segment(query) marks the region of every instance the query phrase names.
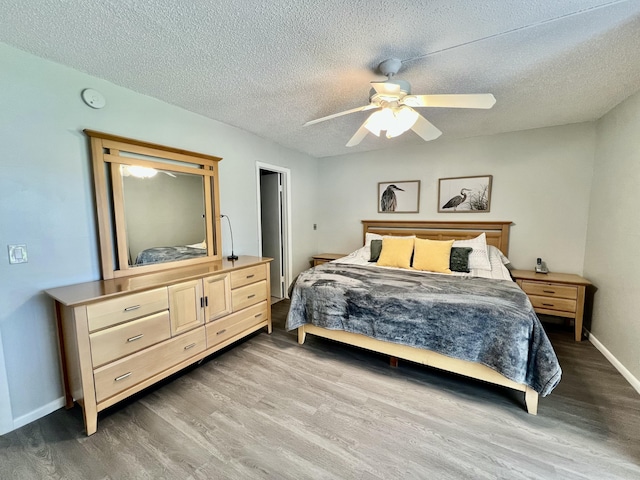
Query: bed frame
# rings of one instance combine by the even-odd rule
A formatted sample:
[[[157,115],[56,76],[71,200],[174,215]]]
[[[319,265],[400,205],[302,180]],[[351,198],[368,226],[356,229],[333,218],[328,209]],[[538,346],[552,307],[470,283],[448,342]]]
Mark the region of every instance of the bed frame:
[[[391,356],[391,364],[397,367],[397,359],[403,359],[422,364],[523,392],[525,404],[528,413],[537,415],[538,393],[526,385],[517,383],[507,378],[485,365],[453,358],[428,350],[378,340],[359,334],[325,329],[308,323],[298,328],[298,343],[303,344],[308,333]],[[367,232],[385,235],[415,235],[419,238],[426,238],[436,240],[444,240],[453,239],[458,240],[474,238],[484,231],[487,237],[487,244],[497,246],[506,256],[508,252],[510,221],[482,222],[402,221],[363,220],[363,239]]]

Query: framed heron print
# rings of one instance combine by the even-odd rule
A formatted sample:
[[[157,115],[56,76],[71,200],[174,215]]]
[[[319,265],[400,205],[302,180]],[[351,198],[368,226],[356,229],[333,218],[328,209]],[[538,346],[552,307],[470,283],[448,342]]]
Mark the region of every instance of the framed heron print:
[[[490,208],[492,181],[492,175],[479,176],[444,178],[439,179],[438,198],[438,213],[474,213],[489,212]]]
[[[404,181],[382,182],[378,182],[378,213],[419,213],[420,180],[414,180],[412,181]]]

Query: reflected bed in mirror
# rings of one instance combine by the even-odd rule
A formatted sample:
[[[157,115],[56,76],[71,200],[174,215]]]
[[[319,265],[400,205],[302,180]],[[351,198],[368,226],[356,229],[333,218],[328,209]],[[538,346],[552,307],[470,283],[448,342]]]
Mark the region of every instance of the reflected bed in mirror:
[[[108,279],[196,264],[221,259],[221,248],[218,182],[218,163],[221,158],[93,131],[85,130],[91,142],[103,278]]]

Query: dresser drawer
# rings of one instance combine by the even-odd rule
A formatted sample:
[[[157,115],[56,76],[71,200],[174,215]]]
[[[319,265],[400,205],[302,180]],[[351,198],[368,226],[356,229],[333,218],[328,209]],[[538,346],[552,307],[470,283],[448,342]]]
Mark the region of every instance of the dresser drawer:
[[[168,299],[167,288],[163,287],[158,289],[132,294],[101,302],[88,305],[87,309],[88,325],[91,332],[137,318],[149,315],[164,310],[168,309]]]
[[[534,308],[541,309],[552,310],[562,312],[569,312],[573,313],[576,312],[576,301],[570,299],[529,295],[529,298]]]
[[[205,350],[206,340],[204,326],[143,350],[94,370],[94,378],[97,403],[100,402],[128,388],[132,387],[146,379],[167,369]]]
[[[230,315],[222,319],[213,322],[207,325],[206,329],[207,337],[207,349],[226,340],[242,332],[247,329],[268,319],[267,302],[263,302]]]
[[[169,313],[167,309],[165,311],[102,330],[91,334],[90,338],[92,361],[94,368],[131,354],[167,339],[171,337]]]
[[[240,287],[266,279],[266,272],[267,270],[265,264],[255,266],[231,272],[231,288],[234,289]]]
[[[533,295],[558,298],[577,299],[577,287],[564,285],[555,284],[551,283],[547,284],[539,282],[522,281],[522,289],[529,295]]]
[[[232,307],[234,312],[235,312],[256,304],[267,299],[267,289],[266,280],[261,280],[263,281],[232,290]]]

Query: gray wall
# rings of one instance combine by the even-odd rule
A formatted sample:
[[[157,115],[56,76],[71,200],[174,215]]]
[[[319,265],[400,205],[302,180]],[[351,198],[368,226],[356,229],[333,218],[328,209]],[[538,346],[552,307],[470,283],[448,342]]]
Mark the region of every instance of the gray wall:
[[[582,274],[589,202],[593,168],[594,123],[585,123],[459,140],[440,140],[415,146],[320,159],[320,180],[321,210],[319,218],[319,250],[330,252],[350,252],[362,245],[362,219],[509,220],[513,222],[509,255],[516,268],[532,269],[538,256],[544,258],[552,271]],[[490,213],[437,213],[438,178],[481,175],[494,175]],[[377,213],[377,183],[400,180],[421,180],[419,214]]]
[[[640,217],[637,199],[640,188],[640,145],[638,134],[640,130],[640,93],[637,93],[605,115],[597,124],[597,142],[594,177],[591,199],[585,261],[585,275],[599,288],[595,295],[593,320],[591,332],[610,354],[628,370],[636,387],[640,391],[640,288],[640,258],[637,247],[640,243]]]
[[[256,162],[260,161],[290,169],[292,180],[293,267],[295,274],[307,266],[309,257],[317,251],[316,234],[313,230],[317,167],[313,158],[287,149],[237,128],[214,121],[84,74],[0,44],[0,126],[3,132],[0,147],[0,256],[0,323],[0,435],[53,411],[63,404],[52,302],[41,292],[47,288],[100,279],[100,271],[88,140],[81,131],[86,128],[221,157],[220,170],[221,208],[233,221],[236,254],[253,255],[258,253],[258,212]],[[91,109],[82,102],[79,92],[89,87],[97,89],[106,97],[107,106],[100,110]],[[6,245],[26,243],[30,260],[26,264],[8,265]],[[223,252],[227,256],[231,252],[228,232],[223,222]]]

